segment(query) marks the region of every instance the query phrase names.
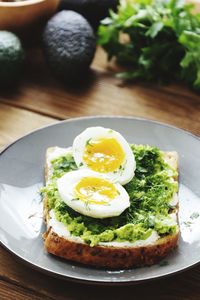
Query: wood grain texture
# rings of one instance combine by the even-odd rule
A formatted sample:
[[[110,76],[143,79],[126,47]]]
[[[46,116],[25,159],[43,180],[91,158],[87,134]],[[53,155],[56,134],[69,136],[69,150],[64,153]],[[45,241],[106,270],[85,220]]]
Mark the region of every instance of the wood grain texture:
[[[62,85],[51,76],[47,69],[40,49],[29,49],[26,71],[23,80],[17,88],[8,92],[0,91],[0,147],[10,142],[29,131],[53,122],[57,119],[64,119],[69,117],[87,115],[127,115],[144,117],[168,123],[188,130],[196,134],[200,135],[200,96],[180,85],[172,85],[163,87],[138,84],[123,84],[112,75],[118,68],[112,63],[107,63],[105,54],[102,50],[98,49],[91,71],[82,86],[68,87]],[[172,277],[145,284],[127,287],[98,287],[72,283],[52,278],[31,269],[23,264],[1,247],[0,252],[0,299],[12,300],[31,299],[54,299],[58,300],[93,299],[97,300],[124,299],[196,300],[200,300],[200,266]]]
[[[2,281],[9,279],[9,283],[15,286],[20,286],[23,291],[25,288],[30,296],[33,290],[37,292],[36,296],[43,297],[42,299],[71,300],[77,299],[86,300],[90,299],[93,300],[128,299],[153,300],[157,299],[164,300],[173,300],[177,299],[186,300],[199,300],[200,267],[197,267],[190,271],[166,279],[153,281],[146,284],[131,286],[111,287],[91,286],[75,283],[65,281],[52,278],[31,269],[23,264],[11,255],[4,249],[1,249],[0,254],[1,275]],[[15,299],[22,299],[16,297]]]
[[[30,290],[25,287],[25,288],[20,287],[22,286],[18,286],[15,284],[10,283],[3,280],[0,280],[0,299],[3,300],[17,300],[15,299],[22,300],[49,300],[53,298],[46,297],[43,295],[41,295],[35,291]]]
[[[39,115],[32,112],[21,109],[20,109],[13,107],[0,103],[0,148],[2,147],[23,135],[41,126],[44,126],[51,123],[55,122],[55,119],[54,119],[44,116]]]
[[[18,89],[9,93],[0,93],[0,101],[7,104],[32,111],[52,117],[63,119],[70,117],[86,115],[122,115],[137,116],[165,122],[188,130],[196,134],[200,134],[200,96],[191,91],[185,87],[172,85],[163,87],[159,86],[151,86],[139,84],[124,84],[119,80],[114,77],[113,70],[117,68],[112,64],[107,64],[105,53],[99,47],[90,73],[81,86],[68,87],[61,84],[51,77],[45,65],[41,50],[39,49],[33,49],[29,51],[29,57],[25,77]],[[31,57],[35,57],[34,61]]]

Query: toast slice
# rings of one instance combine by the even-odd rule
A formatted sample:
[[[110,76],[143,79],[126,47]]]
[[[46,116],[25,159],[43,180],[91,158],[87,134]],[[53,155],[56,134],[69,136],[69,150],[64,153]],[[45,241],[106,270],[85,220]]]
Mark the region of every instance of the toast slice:
[[[47,225],[47,231],[43,236],[45,249],[52,254],[63,258],[69,260],[96,267],[110,268],[112,269],[127,268],[151,265],[157,263],[165,257],[177,246],[179,234],[179,229],[177,229],[175,233],[161,236],[155,240],[140,241],[133,243],[101,243],[101,245],[96,245],[92,247],[79,238],[80,237],[71,236],[66,227],[61,222],[55,221],[51,211],[49,208],[47,195],[44,195],[44,219]],[[54,152],[60,149],[63,154],[66,149],[56,147],[52,147],[47,150],[46,158],[45,177],[47,183],[51,173],[50,158]],[[178,154],[175,152],[163,152],[164,161],[174,169],[178,171]],[[176,193],[176,202],[171,212],[178,223],[178,199]],[[59,229],[58,231],[54,225],[59,223]],[[178,177],[176,176],[173,179],[178,182]]]

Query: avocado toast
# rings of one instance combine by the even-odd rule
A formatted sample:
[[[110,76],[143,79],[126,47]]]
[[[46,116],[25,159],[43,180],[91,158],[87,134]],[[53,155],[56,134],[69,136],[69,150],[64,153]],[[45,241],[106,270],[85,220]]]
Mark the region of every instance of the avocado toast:
[[[111,217],[106,217],[97,218],[91,217],[90,203],[88,206],[85,214],[78,212],[68,205],[63,200],[58,189],[58,180],[68,174],[75,174],[81,167],[74,160],[73,148],[66,148],[52,147],[47,150],[45,174],[46,182],[46,187],[42,190],[44,198],[44,217],[47,224],[47,231],[44,235],[44,243],[46,250],[50,253],[64,258],[70,260],[97,267],[114,268],[128,268],[138,266],[151,265],[158,262],[163,258],[177,246],[179,232],[179,228],[177,219],[178,207],[178,199],[177,195],[178,187],[178,156],[176,152],[162,152],[158,148],[145,145],[130,145],[136,164],[133,177],[128,183],[122,184],[130,199],[130,205],[119,214]],[[72,199],[74,204],[82,200]],[[85,172],[84,167],[81,171]]]

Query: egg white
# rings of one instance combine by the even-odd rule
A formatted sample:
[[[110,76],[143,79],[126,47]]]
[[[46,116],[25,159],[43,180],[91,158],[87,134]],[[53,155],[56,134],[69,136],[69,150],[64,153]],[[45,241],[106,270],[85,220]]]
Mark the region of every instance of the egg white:
[[[84,161],[83,157],[86,145],[88,140],[98,140],[104,138],[113,138],[119,143],[123,150],[125,154],[125,159],[121,167],[117,169],[112,172],[103,173],[114,182],[117,182],[123,185],[129,182],[134,177],[134,173],[136,168],[136,164],[134,155],[129,144],[128,143],[121,134],[111,129],[102,127],[90,127],[85,130],[79,135],[74,139],[72,150],[74,159],[77,165],[81,169],[91,169]]]
[[[125,189],[118,183],[112,183],[118,192],[118,195],[114,199],[110,200],[108,205],[97,203],[99,204],[93,203],[89,203],[87,206],[84,201],[77,199],[77,196],[74,190],[76,185],[79,183],[82,178],[89,177],[93,177],[97,178],[106,179],[109,181],[109,179],[99,173],[88,170],[78,170],[72,171],[67,173],[57,180],[57,185],[59,194],[62,200],[70,207],[74,210],[84,215],[89,216],[95,218],[104,218],[118,216],[127,208],[130,206],[129,196]]]

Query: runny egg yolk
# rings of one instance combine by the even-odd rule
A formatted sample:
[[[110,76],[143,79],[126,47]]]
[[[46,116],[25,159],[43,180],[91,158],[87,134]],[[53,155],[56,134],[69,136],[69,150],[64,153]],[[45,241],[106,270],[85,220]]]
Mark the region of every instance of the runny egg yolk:
[[[125,158],[125,154],[121,146],[117,140],[113,138],[101,138],[103,139],[93,140],[89,140],[86,144],[84,153],[83,158],[84,161],[87,165],[90,168],[94,171],[104,173],[112,172],[119,169],[120,167],[124,162]]]
[[[75,187],[74,190],[77,200],[81,200],[88,204],[109,204],[109,201],[112,201],[119,193],[113,184],[107,180],[99,178],[93,177],[83,177],[78,183]]]

